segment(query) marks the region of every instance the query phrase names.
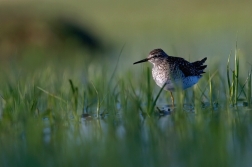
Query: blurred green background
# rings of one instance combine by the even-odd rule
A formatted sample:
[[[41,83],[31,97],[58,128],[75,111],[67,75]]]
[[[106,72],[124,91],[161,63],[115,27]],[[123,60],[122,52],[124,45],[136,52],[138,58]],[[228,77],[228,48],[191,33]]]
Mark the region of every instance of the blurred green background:
[[[205,56],[209,57],[209,61],[225,61],[230,53],[233,49],[237,40],[239,47],[245,55],[251,54],[251,30],[252,26],[251,19],[251,1],[195,1],[113,1],[106,0],[102,1],[53,1],[23,1],[1,2],[1,18],[2,26],[1,50],[6,50],[7,53],[16,51],[16,47],[22,47],[26,41],[30,45],[43,46],[47,49],[59,51],[63,56],[65,45],[67,49],[74,46],[73,50],[81,50],[84,46],[77,47],[78,42],[74,44],[71,34],[67,34],[64,28],[69,29],[66,24],[70,24],[77,27],[96,39],[99,46],[93,49],[107,48],[111,57],[111,50],[117,52],[125,44],[122,60],[122,65],[129,69],[129,64],[124,64],[146,56],[153,48],[162,48],[169,54],[194,59]],[[7,56],[4,52],[1,56]],[[91,43],[86,42],[86,46]]]
[[[252,1],[246,0],[237,1],[233,0],[221,1],[214,0],[202,1],[197,0],[189,1],[164,1],[132,1],[99,0],[89,1],[24,1],[0,1],[0,113],[0,166],[189,166],[250,166],[251,162],[252,138],[251,134],[252,120],[251,108],[246,106],[231,106],[227,88],[226,73],[227,58],[231,55],[230,68],[233,68],[235,50],[240,56],[240,82],[242,87],[251,68],[252,38]],[[199,83],[193,88],[175,95],[178,107],[175,113],[161,117],[160,115],[148,113],[148,108],[159,90],[152,80],[148,82],[148,69],[151,63],[135,66],[132,63],[148,56],[149,51],[160,47],[170,55],[182,57],[187,60],[194,61],[208,56],[206,73]],[[163,92],[157,102],[159,106],[170,104],[168,92]],[[180,106],[185,102],[192,104],[193,108],[186,109]],[[251,90],[244,84],[246,92],[241,97],[248,95]]]

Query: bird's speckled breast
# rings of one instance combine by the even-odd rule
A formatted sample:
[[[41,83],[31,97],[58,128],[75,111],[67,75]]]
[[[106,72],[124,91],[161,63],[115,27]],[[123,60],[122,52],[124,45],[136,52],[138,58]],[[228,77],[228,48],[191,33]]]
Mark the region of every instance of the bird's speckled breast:
[[[155,68],[155,65],[152,69],[152,74],[153,78],[158,86],[161,87],[167,82],[165,81],[171,80],[170,76],[169,75],[168,70],[161,69],[160,66],[156,66]]]

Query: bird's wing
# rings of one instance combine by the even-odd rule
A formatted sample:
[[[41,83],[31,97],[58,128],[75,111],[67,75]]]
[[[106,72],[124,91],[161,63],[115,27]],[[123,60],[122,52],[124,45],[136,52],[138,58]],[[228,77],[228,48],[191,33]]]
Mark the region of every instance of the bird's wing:
[[[184,73],[185,77],[190,76],[200,75],[193,64],[189,62],[182,58],[175,57],[171,57],[170,55],[171,61],[175,62],[180,70]]]

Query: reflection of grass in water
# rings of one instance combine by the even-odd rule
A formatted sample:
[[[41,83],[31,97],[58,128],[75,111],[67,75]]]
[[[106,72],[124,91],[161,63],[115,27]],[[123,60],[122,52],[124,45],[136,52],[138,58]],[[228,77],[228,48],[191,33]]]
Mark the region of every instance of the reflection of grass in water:
[[[225,98],[218,98],[220,93],[225,93],[222,75],[212,73],[204,76],[193,91],[194,97],[192,101],[195,105],[195,113],[183,110],[182,104],[185,97],[180,93],[176,94],[177,111],[170,115],[159,118],[153,114],[152,105],[157,92],[153,91],[153,82],[149,73],[144,70],[141,75],[135,75],[130,71],[121,77],[116,74],[111,82],[109,80],[110,72],[95,63],[87,63],[81,58],[67,62],[67,64],[76,64],[74,69],[66,65],[57,68],[50,64],[46,67],[21,73],[9,69],[8,76],[1,75],[0,85],[1,95],[0,146],[0,166],[107,166],[199,166],[239,166],[245,166],[250,163],[251,137],[250,133],[251,115],[247,107],[229,107],[229,100],[230,94]],[[238,93],[243,90],[250,95],[251,76],[249,73],[248,85],[238,87]],[[220,105],[202,105],[202,102],[217,103]],[[81,82],[82,74],[85,73],[85,81]],[[84,112],[87,116],[81,117]],[[84,64],[78,64],[81,60]],[[98,112],[99,118],[95,117]],[[148,79],[146,82],[146,74]]]

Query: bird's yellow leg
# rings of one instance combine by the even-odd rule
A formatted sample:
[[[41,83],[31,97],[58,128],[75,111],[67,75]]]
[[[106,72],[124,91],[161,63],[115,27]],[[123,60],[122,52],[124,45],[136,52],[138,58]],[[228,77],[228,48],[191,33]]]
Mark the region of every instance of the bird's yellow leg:
[[[170,91],[172,103],[172,107],[174,107],[174,98],[172,92]]]

